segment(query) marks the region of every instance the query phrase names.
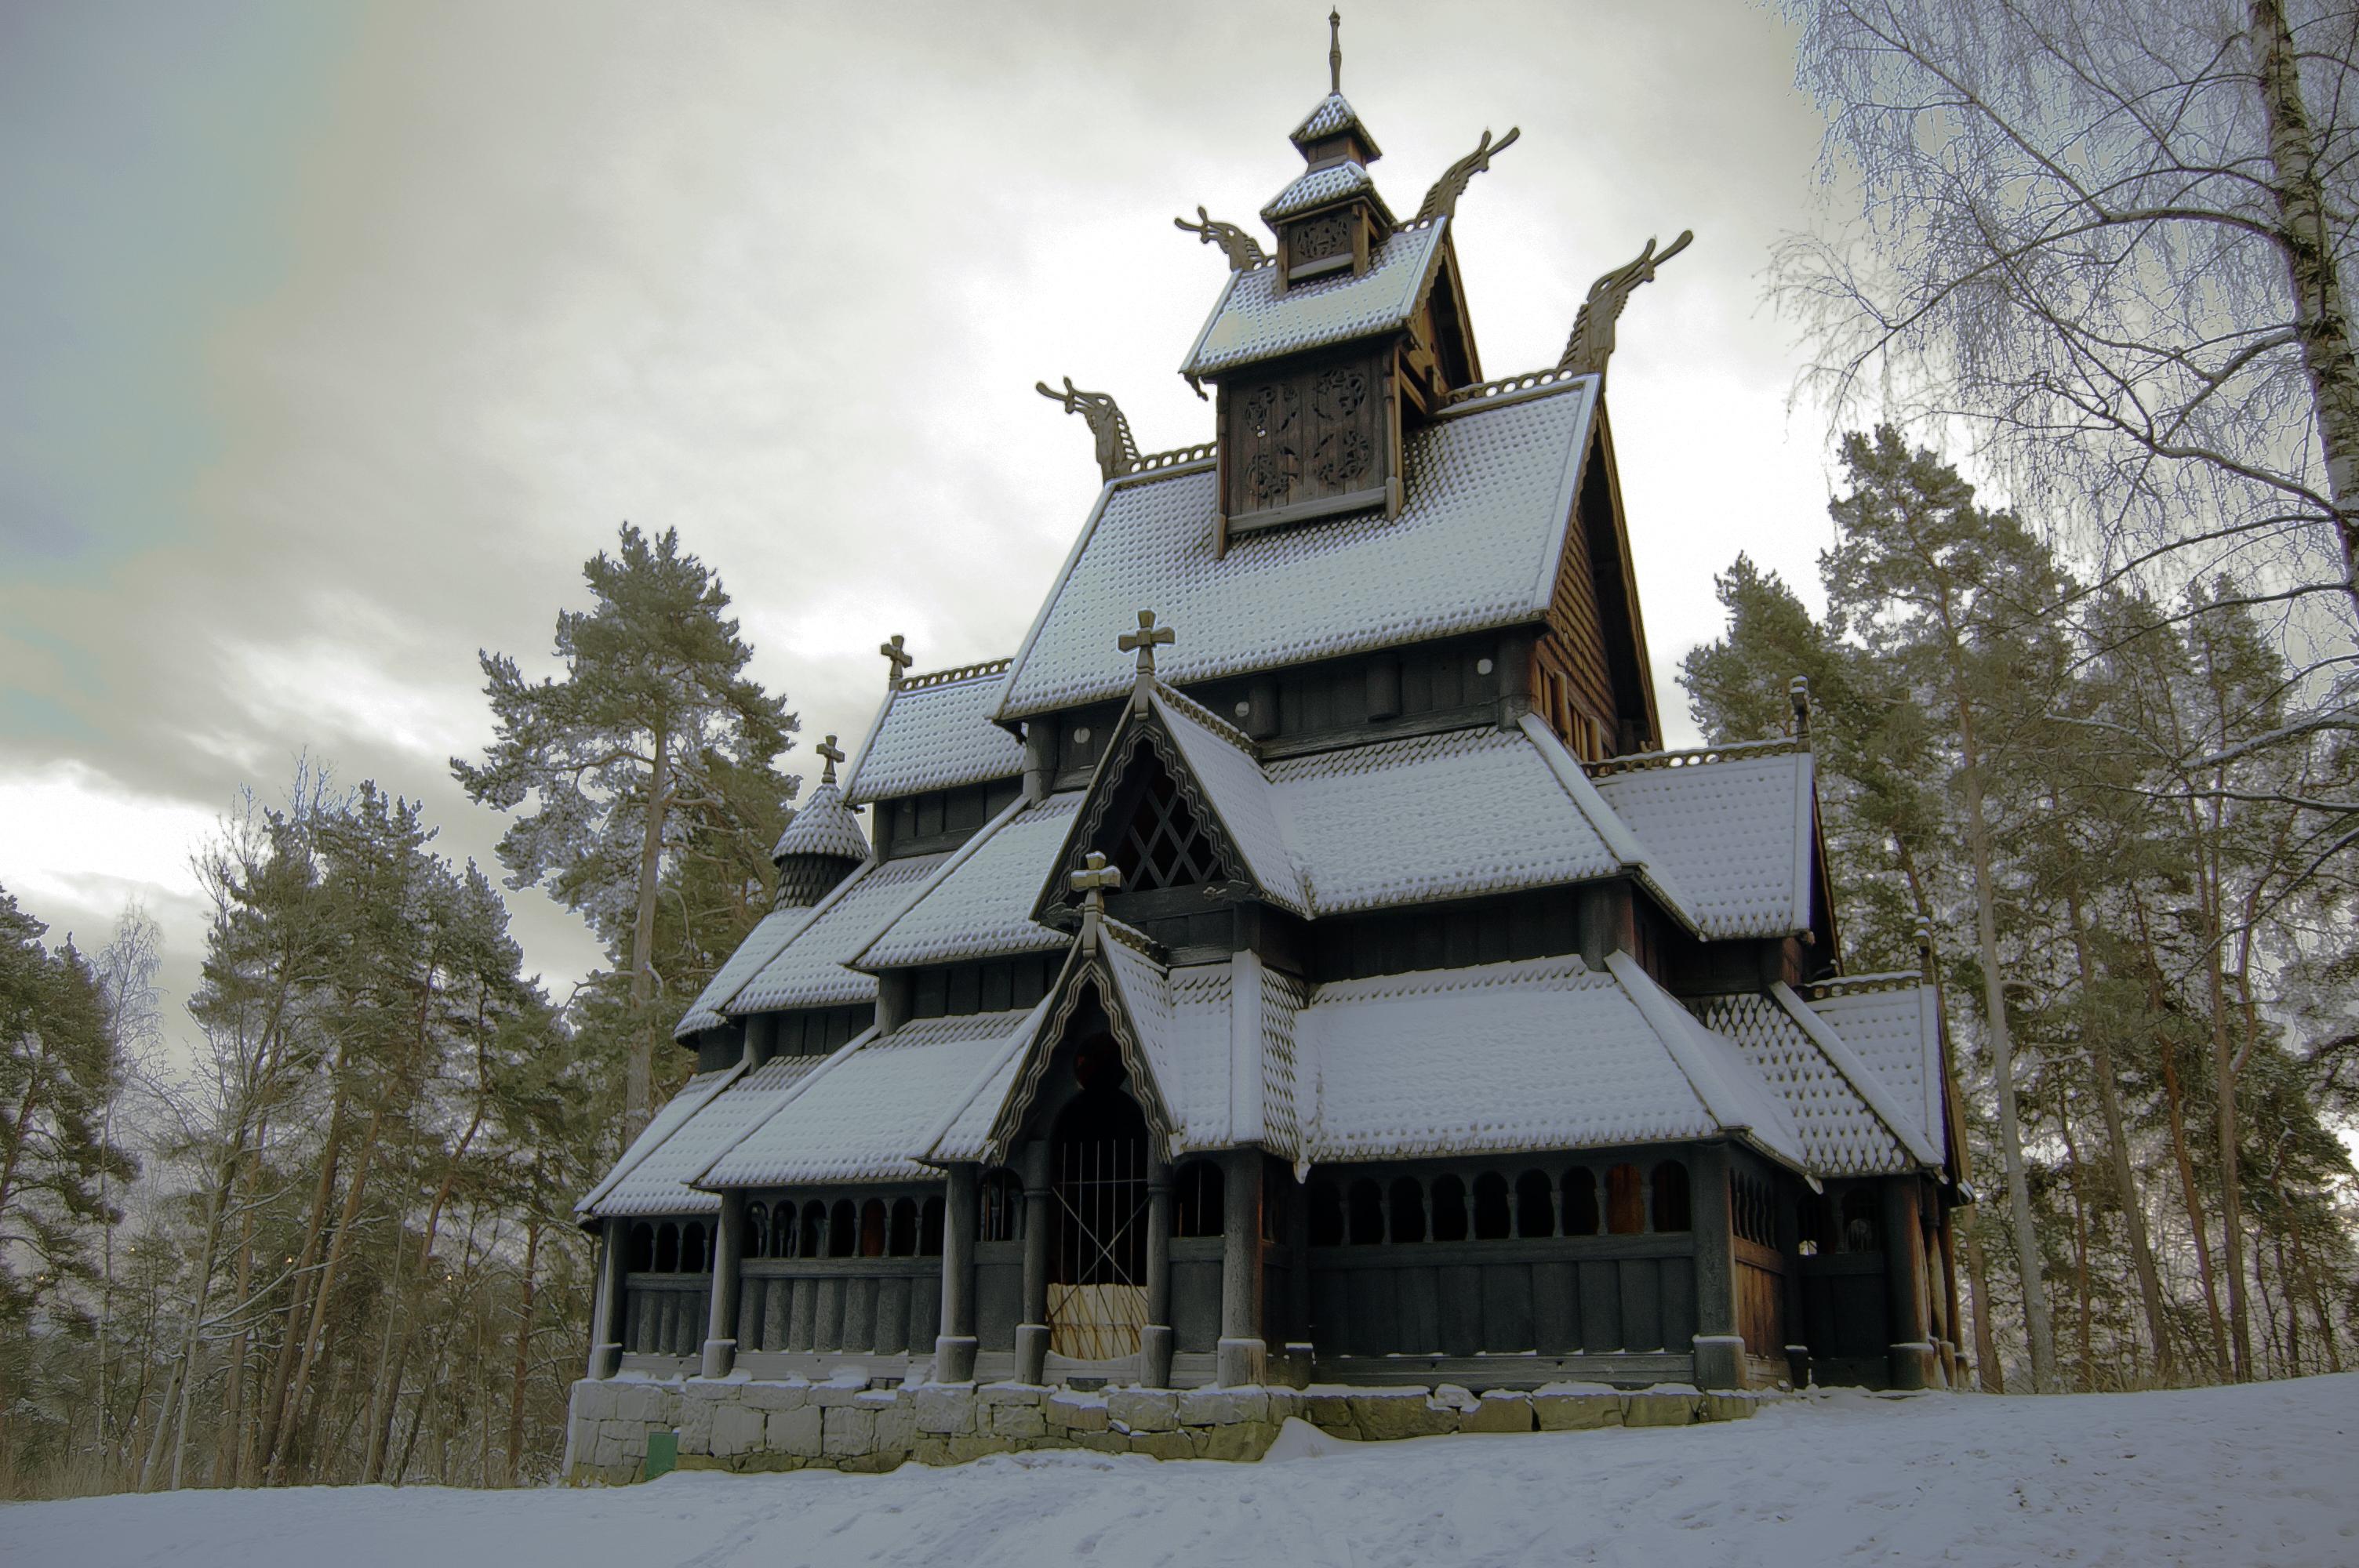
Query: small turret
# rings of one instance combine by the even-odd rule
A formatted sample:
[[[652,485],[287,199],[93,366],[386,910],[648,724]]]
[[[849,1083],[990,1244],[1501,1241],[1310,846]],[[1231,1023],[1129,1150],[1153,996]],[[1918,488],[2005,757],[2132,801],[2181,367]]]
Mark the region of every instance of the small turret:
[[[835,767],[843,757],[832,734],[817,749],[825,764],[821,782],[803,806],[794,812],[770,856],[779,872],[776,907],[807,907],[816,903],[869,857],[869,845],[851,807],[844,802],[837,784]]]

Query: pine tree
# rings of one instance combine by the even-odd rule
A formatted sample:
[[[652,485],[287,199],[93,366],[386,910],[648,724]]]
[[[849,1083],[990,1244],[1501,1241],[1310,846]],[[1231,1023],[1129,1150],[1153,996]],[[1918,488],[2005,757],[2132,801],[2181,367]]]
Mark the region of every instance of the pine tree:
[[[718,579],[668,530],[652,541],[626,523],[615,556],[602,552],[584,566],[594,608],[559,613],[555,640],[564,678],[527,682],[508,655],[482,654],[496,733],[483,766],[451,758],[452,773],[476,800],[512,812],[532,796],[534,808],[510,825],[498,851],[515,887],[543,883],[568,906],[587,913],[617,967],[628,974],[631,1011],[625,1105],[625,1137],[636,1134],[650,1114],[654,1054],[667,1019],[654,1004],[659,992],[684,1005],[688,988],[658,971],[658,914],[667,857],[679,855],[682,807],[727,808],[744,791],[723,792],[718,784],[732,770],[767,774],[798,720],[743,672],[751,656]],[[789,794],[791,784],[772,774],[771,801]]]

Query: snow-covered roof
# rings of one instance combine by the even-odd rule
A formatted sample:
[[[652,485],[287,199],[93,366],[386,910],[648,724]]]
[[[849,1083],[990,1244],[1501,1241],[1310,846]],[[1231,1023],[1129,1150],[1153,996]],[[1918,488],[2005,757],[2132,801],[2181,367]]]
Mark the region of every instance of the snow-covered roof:
[[[960,849],[954,864],[853,956],[870,968],[950,962],[1064,946],[1071,937],[1034,922],[1032,914],[1038,890],[1067,834],[1082,795],[1071,791],[1030,806],[1021,805],[1001,815]]]
[[[712,1160],[774,1110],[821,1065],[825,1058],[808,1056],[777,1057],[729,1082],[702,1100],[595,1204],[594,1213],[604,1217],[708,1212],[718,1208],[718,1195],[690,1185]]]
[[[1707,1026],[1735,1043],[1762,1078],[1782,1098],[1798,1131],[1810,1171],[1816,1174],[1835,1176],[1900,1172],[1910,1167],[1909,1152],[1797,1019],[1777,999],[1756,993],[1710,998],[1701,1005]]]
[[[1134,672],[1114,645],[1140,607],[1153,608],[1178,638],[1158,656],[1165,682],[1186,683],[1539,619],[1549,601],[1594,412],[1595,377],[1559,382],[1526,395],[1461,406],[1409,437],[1403,512],[1390,522],[1377,513],[1236,537],[1224,557],[1215,555],[1216,479],[1210,467],[1184,468],[1116,481],[1105,488],[1060,580],[1048,597],[998,692],[997,716],[1006,720],[1124,694]]]
[[[710,1155],[698,1180],[711,1187],[764,1186],[819,1182],[930,1179],[936,1173],[917,1161],[962,1094],[973,1092],[980,1071],[995,1064],[1007,1050],[1009,1038],[1040,1010],[908,1021],[888,1035],[867,1035],[838,1053],[763,1119]]]
[[[844,795],[853,804],[1016,776],[1023,769],[1022,743],[1016,736],[990,722],[1007,660],[997,661],[914,677],[887,694],[846,783]]]
[[[1284,220],[1349,197],[1365,195],[1382,210],[1385,206],[1367,168],[1356,160],[1347,159],[1305,170],[1261,210],[1260,217],[1272,226]],[[1389,209],[1385,209],[1386,219],[1390,220]]]
[[[575,1206],[576,1215],[599,1216],[610,1211],[603,1206],[607,1199],[640,1165],[712,1098],[737,1077],[744,1071],[742,1062],[722,1069],[694,1075],[656,1114],[604,1175]],[[713,1206],[701,1201],[689,1203],[684,1213]]]
[[[786,1008],[837,1005],[872,1000],[876,990],[875,977],[846,968],[846,964],[878,927],[893,915],[950,857],[944,854],[870,862],[814,908],[811,919],[769,953],[745,984],[721,1007],[734,1016]]]
[[[1439,217],[1429,223],[1399,229],[1371,246],[1367,270],[1284,285],[1282,269],[1274,264],[1232,272],[1180,371],[1187,377],[1214,377],[1260,362],[1405,329],[1420,307],[1439,268],[1448,221]],[[1322,172],[1311,170],[1297,186]]]
[[[675,1026],[674,1038],[682,1040],[700,1031],[719,1026],[726,1021],[723,1010],[745,983],[811,920],[815,910],[808,905],[776,908],[762,918],[712,978]]]
[[[1178,747],[1187,768],[1201,784],[1221,823],[1245,860],[1247,871],[1272,900],[1301,914],[1310,913],[1310,900],[1287,839],[1275,788],[1237,732],[1192,701],[1169,690],[1156,690],[1150,699]]]
[[[1596,790],[1646,845],[1649,865],[1673,883],[1700,932],[1707,937],[1778,936],[1807,929],[1810,924],[1814,778],[1809,750],[1773,743],[1774,748],[1742,748],[1669,758],[1614,759],[1597,769]]]
[[[1299,147],[1353,130],[1363,139],[1371,158],[1380,156],[1380,150],[1352,106],[1339,92],[1333,92],[1318,103],[1289,135],[1289,140]]]
[[[1808,988],[1808,1005],[1856,1055],[1862,1066],[1880,1082],[1922,1134],[1931,1151],[1946,1153],[1938,996],[1917,974],[1906,972],[1846,978],[1814,983]]]
[[[1744,1127],[1763,1146],[1799,1163],[1801,1156],[1789,1122],[1733,1044],[1711,1034],[1637,972],[1591,973],[1575,956],[1332,983],[1318,988],[1294,1022],[1299,1099],[1312,1107],[1303,1135],[1313,1160],[1347,1160],[1612,1145],[1706,1136]]]
[[[870,848],[858,821],[835,784],[823,782],[813,791],[809,800],[794,812],[771,853],[774,860],[795,855],[817,855],[860,860],[867,859]]]

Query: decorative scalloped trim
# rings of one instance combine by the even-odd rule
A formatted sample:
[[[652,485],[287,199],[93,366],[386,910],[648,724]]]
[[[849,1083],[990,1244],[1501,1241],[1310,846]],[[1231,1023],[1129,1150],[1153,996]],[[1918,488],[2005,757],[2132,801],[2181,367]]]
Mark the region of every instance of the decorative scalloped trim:
[[[1060,1043],[1077,1009],[1084,980],[1094,983],[1136,1098],[1154,1138],[1157,1157],[1168,1159],[1177,1130],[1134,1027],[1111,966],[1094,954],[1081,957],[1067,978],[1064,1001],[1026,1045],[1030,1055],[984,1141],[988,1162],[1004,1165],[1010,1144],[1036,1102],[1054,1045],[1039,1050],[1043,1039]]]
[[[1266,894],[1249,871],[1238,871],[1247,864],[1234,838],[1161,724],[1148,724],[1134,714],[1125,714],[1124,729],[1114,739],[1129,747],[1121,763],[1104,777],[1103,788],[1093,780],[1089,806],[1080,815],[1059,858],[1050,881],[1035,904],[1034,921],[1047,925],[1042,916],[1058,907],[1071,907],[1069,877],[1082,867],[1082,857],[1096,840],[1128,770],[1136,763],[1136,752],[1140,741],[1152,746],[1178,791],[1198,817],[1200,830],[1212,834],[1221,856],[1223,881],[1244,881]],[[1114,744],[1110,743],[1106,760],[1114,756]]]
[[[1004,674],[1013,664],[1013,656],[1009,656],[911,676],[905,677],[897,690],[904,692],[922,688],[949,685],[981,676]]]

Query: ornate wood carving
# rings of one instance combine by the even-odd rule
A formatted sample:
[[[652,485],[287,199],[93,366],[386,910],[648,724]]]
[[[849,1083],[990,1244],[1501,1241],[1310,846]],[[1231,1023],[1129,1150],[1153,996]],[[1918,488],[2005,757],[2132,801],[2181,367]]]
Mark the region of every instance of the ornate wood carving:
[[[1263,265],[1269,259],[1256,238],[1237,225],[1210,219],[1205,208],[1199,205],[1199,223],[1190,224],[1183,219],[1174,218],[1175,226],[1181,231],[1197,234],[1202,243],[1218,245],[1227,258],[1231,272],[1243,271]]]
[[[1128,421],[1110,395],[1076,389],[1070,377],[1065,377],[1061,392],[1038,382],[1035,389],[1045,397],[1060,403],[1067,412],[1082,416],[1095,439],[1095,454],[1103,479],[1109,481],[1131,472],[1140,458]]]
[[[1604,275],[1593,283],[1579,312],[1558,368],[1575,373],[1603,373],[1615,344],[1615,324],[1631,294],[1643,284],[1652,281],[1659,265],[1683,251],[1693,240],[1692,231],[1683,231],[1671,244],[1658,254],[1651,237],[1635,261]]]
[[[1488,170],[1492,158],[1519,139],[1519,127],[1514,127],[1495,144],[1486,127],[1474,151],[1452,164],[1429,190],[1414,222],[1424,222],[1443,216],[1454,216],[1455,204],[1475,174]]]
[[[1276,513],[1297,518],[1385,503],[1386,482],[1394,474],[1386,355],[1371,353],[1305,368],[1280,369],[1239,379],[1223,386],[1223,435],[1227,463],[1223,512],[1234,526],[1250,527]]]

